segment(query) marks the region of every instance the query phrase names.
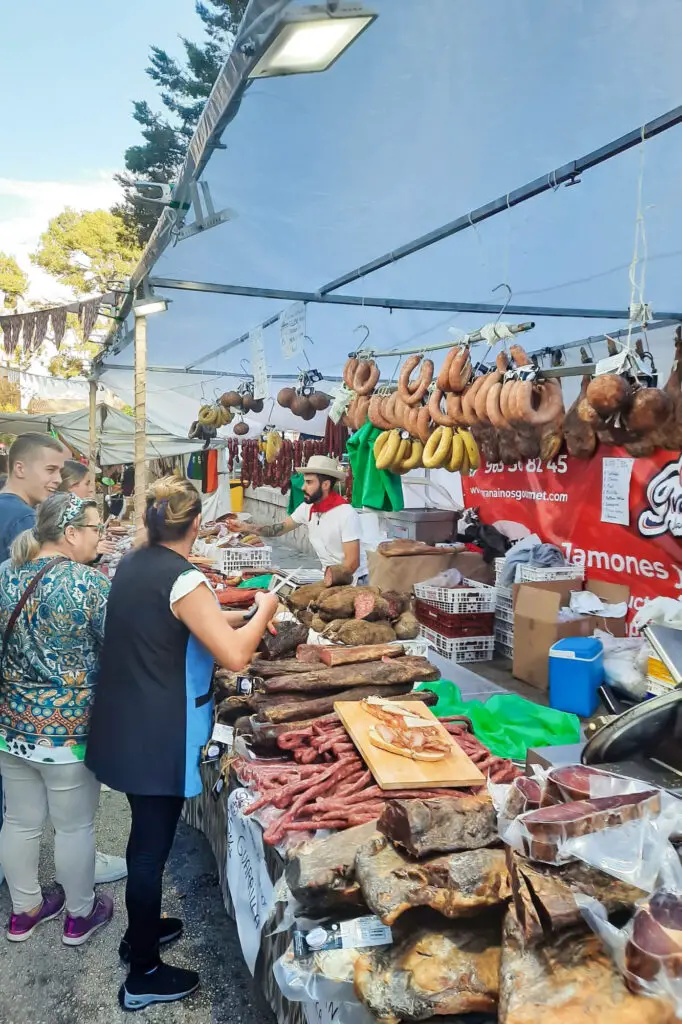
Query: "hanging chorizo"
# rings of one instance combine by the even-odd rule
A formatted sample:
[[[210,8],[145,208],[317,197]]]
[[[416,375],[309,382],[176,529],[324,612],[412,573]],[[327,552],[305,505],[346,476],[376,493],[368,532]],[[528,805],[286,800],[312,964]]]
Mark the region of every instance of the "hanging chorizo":
[[[449,376],[449,390],[455,393],[462,393],[471,379],[472,367],[470,356],[470,352],[467,346],[462,346],[455,356],[450,367]]]
[[[437,377],[436,385],[438,390],[442,392],[450,391],[449,376],[453,360],[460,350],[459,346],[455,346],[448,351]]]
[[[548,379],[539,383],[531,381],[517,381],[510,409],[512,423],[518,423],[530,426],[544,426],[562,416],[564,411],[562,390],[559,380]]]
[[[487,413],[487,397],[493,385],[500,383],[507,368],[506,363],[506,356],[503,360],[498,356],[496,362],[496,368],[484,376],[483,383],[476,394],[474,402],[474,408],[476,417],[479,422],[486,423],[490,422]],[[501,362],[504,368],[499,367]]]
[[[464,426],[462,404],[462,396],[451,392],[446,395],[446,412],[452,426]]]
[[[462,396],[462,403],[463,419],[466,425],[470,427],[476,424],[478,421],[475,408],[475,404],[476,396],[486,380],[485,376],[480,376],[469,386]]]
[[[410,382],[410,375],[423,359],[420,355],[413,355],[406,360],[401,369],[398,384],[398,391],[402,400],[411,407],[420,403],[424,397],[433,378],[434,364],[430,359],[425,359],[422,364],[419,376],[415,382]]]
[[[428,441],[431,431],[430,416],[429,411],[427,406],[422,406],[417,410],[417,414],[414,418],[415,430],[416,435],[425,446]]]
[[[429,398],[428,407],[431,419],[435,423],[440,426],[451,426],[455,425],[447,413],[443,413],[441,407],[441,403],[443,396],[443,392],[437,385]]]
[[[353,390],[354,384],[354,378],[358,367],[359,361],[356,357],[352,357],[347,360],[343,370],[343,376],[344,382],[349,390]]]

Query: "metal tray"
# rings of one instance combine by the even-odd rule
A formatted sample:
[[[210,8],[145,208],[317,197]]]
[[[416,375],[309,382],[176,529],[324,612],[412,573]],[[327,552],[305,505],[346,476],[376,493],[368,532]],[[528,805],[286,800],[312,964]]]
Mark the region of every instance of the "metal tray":
[[[634,706],[612,720],[590,738],[583,749],[581,762],[593,765],[626,760],[637,755],[650,756],[657,753],[662,737],[672,734],[682,703],[682,689],[678,689]]]

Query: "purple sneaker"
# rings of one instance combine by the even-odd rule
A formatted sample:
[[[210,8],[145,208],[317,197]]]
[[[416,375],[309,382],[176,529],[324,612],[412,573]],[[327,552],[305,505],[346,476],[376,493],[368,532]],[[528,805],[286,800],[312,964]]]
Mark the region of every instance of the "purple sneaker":
[[[99,930],[107,925],[113,917],[114,907],[112,898],[105,893],[96,897],[91,914],[86,917],[73,917],[67,914],[64,926],[64,931],[62,940],[65,945],[72,946],[78,946],[83,944]]]
[[[57,918],[62,912],[65,902],[65,895],[62,886],[57,886],[46,894],[43,894],[43,901],[39,911],[35,914],[24,913],[18,914],[11,913],[9,927],[7,933],[7,940],[14,942],[22,942],[28,939],[36,928],[43,923]]]

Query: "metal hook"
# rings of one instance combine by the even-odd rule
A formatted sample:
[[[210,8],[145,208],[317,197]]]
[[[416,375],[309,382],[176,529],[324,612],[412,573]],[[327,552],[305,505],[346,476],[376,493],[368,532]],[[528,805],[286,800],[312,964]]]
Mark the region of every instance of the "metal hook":
[[[248,368],[250,365],[250,360],[246,358],[240,359],[240,365],[242,372],[246,376],[254,376]]]
[[[360,324],[354,329],[353,333],[357,333],[360,329],[364,329],[366,333],[361,343],[361,348],[366,343],[371,333],[369,327],[365,324]]]
[[[511,288],[505,281],[492,289],[493,294],[502,288],[506,288],[508,292],[508,296],[495,322],[495,324],[499,323],[504,313],[512,300],[513,293]]]

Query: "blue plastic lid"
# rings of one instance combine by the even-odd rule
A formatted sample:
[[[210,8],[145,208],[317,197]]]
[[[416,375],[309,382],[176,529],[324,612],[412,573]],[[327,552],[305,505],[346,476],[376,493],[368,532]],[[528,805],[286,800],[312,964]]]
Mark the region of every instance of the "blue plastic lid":
[[[552,652],[565,652],[563,656],[572,655],[579,659],[592,660],[600,655],[603,651],[603,646],[601,641],[593,637],[569,637],[557,641],[550,649],[550,656]]]

